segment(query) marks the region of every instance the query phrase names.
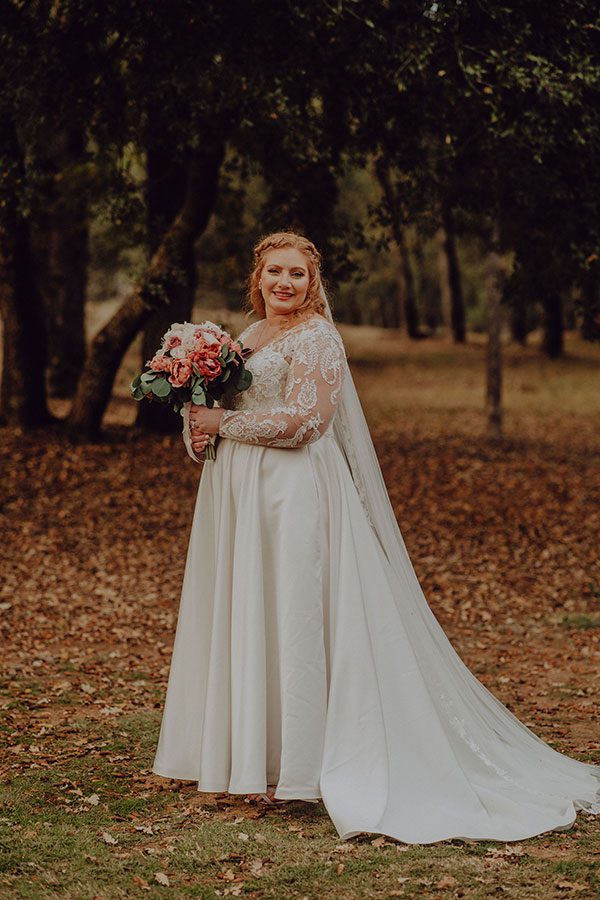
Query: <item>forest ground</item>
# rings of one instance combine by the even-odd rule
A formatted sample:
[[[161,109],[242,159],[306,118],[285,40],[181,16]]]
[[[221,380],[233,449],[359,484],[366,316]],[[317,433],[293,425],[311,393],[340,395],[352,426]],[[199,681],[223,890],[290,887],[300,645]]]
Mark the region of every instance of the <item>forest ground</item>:
[[[600,821],[580,813],[573,829],[516,843],[453,841],[417,847],[372,834],[341,842],[323,807],[299,802],[268,810],[247,805],[240,797],[200,794],[193,785],[151,775],[200,467],[187,458],[179,437],[148,437],[129,428],[136,412],[127,387],[140,362],[137,342],[122,365],[107,420],[106,441],[82,446],[65,445],[52,431],[23,434],[12,428],[1,431],[2,498],[0,551],[2,647],[0,794],[0,898],[110,899],[127,897],[418,898],[588,898],[600,892]],[[474,335],[462,349],[441,338],[411,344],[396,332],[341,327],[401,530],[427,598],[458,652],[480,680],[525,723],[558,750],[600,764],[600,564],[597,551],[600,526],[600,350],[569,336],[565,359],[549,363],[534,347],[505,349],[506,440],[499,444],[486,439],[483,409],[483,343]],[[228,314],[226,322],[239,332],[242,319]],[[53,402],[54,412],[65,414],[65,404]]]

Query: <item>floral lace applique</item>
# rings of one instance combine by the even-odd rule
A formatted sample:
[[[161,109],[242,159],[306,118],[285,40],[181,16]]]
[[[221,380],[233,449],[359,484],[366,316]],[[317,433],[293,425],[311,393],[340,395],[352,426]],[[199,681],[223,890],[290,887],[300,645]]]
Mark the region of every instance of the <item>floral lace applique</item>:
[[[244,442],[282,448],[293,448],[314,442],[324,434],[333,418],[339,399],[346,359],[342,340],[336,328],[320,316],[292,328],[290,332],[259,349],[248,360],[247,365],[254,377],[250,388],[234,397],[231,406],[223,415],[219,431],[220,436]],[[244,338],[253,329],[252,324],[239,338]]]

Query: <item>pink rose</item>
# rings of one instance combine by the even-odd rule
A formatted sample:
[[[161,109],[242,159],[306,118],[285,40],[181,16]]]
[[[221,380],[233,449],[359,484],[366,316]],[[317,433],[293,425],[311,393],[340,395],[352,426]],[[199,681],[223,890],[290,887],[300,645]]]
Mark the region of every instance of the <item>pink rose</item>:
[[[175,347],[180,346],[182,342],[180,337],[176,335],[171,335],[167,343],[166,348],[170,350]]]
[[[201,375],[211,380],[220,375],[221,371],[221,365],[217,359],[211,358],[204,358],[198,360],[196,363]]]
[[[157,355],[150,361],[149,365],[152,370],[159,372],[170,372],[171,370],[173,360],[168,357],[164,355]]]
[[[175,387],[184,387],[193,373],[192,363],[186,359],[176,359],[172,361],[171,376],[170,374],[168,381]]]

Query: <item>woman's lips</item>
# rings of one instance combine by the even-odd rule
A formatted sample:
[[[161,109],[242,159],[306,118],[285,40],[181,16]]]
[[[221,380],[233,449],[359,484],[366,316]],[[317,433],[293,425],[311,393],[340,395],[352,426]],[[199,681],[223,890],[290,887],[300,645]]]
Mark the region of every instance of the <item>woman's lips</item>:
[[[290,293],[285,293],[273,291],[274,295],[280,298],[287,298],[292,296],[292,294]]]

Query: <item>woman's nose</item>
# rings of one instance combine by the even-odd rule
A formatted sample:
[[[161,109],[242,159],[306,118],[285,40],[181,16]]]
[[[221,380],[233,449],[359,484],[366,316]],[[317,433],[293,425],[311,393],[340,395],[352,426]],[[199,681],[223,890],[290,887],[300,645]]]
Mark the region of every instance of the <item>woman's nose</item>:
[[[286,273],[281,273],[279,278],[278,281],[278,286],[284,286],[289,287],[291,283],[290,280],[289,275],[284,274]]]

